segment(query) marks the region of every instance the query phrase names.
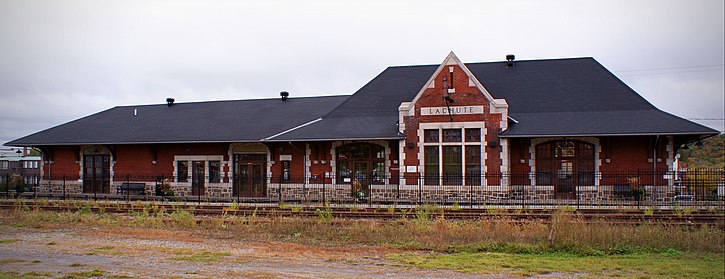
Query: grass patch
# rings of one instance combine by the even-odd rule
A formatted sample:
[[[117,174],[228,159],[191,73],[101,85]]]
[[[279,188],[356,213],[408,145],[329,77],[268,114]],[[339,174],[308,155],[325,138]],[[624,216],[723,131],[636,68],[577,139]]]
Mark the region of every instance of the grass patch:
[[[0,239],[0,244],[7,243],[12,243],[17,242],[22,240],[19,239]]]
[[[52,274],[44,272],[41,273],[37,272],[30,272],[23,274],[18,273],[20,272],[12,271],[0,271],[0,279],[27,279],[48,278],[54,278]]]
[[[105,276],[105,272],[101,270],[95,269],[94,270],[82,272],[75,272],[71,273],[66,276],[63,277],[63,279],[81,279],[97,277],[103,277]]]
[[[527,276],[540,274],[563,273],[572,275],[584,273],[584,276],[605,277],[681,278],[689,277],[698,278],[721,278],[725,271],[721,257],[717,255],[708,255],[704,256],[691,254],[671,255],[664,253],[648,253],[621,255],[593,256],[581,256],[569,253],[517,254],[490,252],[482,252],[476,253],[463,252],[450,254],[437,253],[432,255],[404,254],[394,254],[386,257],[390,260],[396,261],[408,266],[426,269],[447,269],[461,272],[491,274],[515,274]]]
[[[202,262],[214,262],[224,257],[232,255],[230,253],[222,252],[218,252],[203,251],[199,252],[194,252],[188,256],[170,258],[173,260],[179,261]]]

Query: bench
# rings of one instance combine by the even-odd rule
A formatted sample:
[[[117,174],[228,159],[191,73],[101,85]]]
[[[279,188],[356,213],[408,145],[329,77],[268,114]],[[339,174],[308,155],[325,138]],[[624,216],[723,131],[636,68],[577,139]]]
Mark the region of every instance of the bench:
[[[132,193],[132,192],[136,194],[136,195],[145,194],[145,183],[137,183],[123,182],[122,184],[117,187],[117,194]]]
[[[613,185],[613,192],[615,197],[632,197],[633,195],[632,189],[631,185]]]

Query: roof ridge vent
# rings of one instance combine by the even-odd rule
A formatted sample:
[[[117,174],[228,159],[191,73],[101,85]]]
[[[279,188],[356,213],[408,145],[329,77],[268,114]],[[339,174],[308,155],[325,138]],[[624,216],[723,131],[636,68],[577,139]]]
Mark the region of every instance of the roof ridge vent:
[[[287,100],[289,97],[289,93],[286,91],[281,91],[280,93],[281,99],[282,102],[287,101]]]
[[[173,98],[168,98],[166,99],[167,105],[167,107],[170,107],[174,105],[175,99]]]
[[[509,68],[514,66],[515,55],[513,54],[508,54],[507,56],[506,54],[507,66],[505,67]]]

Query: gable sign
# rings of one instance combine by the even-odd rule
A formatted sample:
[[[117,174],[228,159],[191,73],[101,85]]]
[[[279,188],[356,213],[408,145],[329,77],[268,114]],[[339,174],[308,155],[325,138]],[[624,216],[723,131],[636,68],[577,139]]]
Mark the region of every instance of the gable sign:
[[[421,107],[420,115],[424,116],[431,115],[447,115],[452,114],[450,115],[467,114],[480,114],[484,113],[484,106],[453,106],[449,108],[445,107]]]

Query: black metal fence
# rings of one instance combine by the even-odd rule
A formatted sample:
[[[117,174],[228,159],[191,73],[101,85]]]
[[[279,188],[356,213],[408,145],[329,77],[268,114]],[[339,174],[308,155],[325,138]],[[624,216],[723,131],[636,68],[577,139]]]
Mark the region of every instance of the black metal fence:
[[[59,176],[36,178],[8,175],[0,176],[0,194],[7,198],[22,196],[29,197],[152,200],[257,203],[261,202],[286,203],[358,203],[374,205],[437,203],[454,206],[486,207],[490,206],[527,207],[562,205],[581,207],[658,206],[703,206],[725,208],[725,169],[693,169],[674,171],[645,171],[606,173],[545,172],[541,173],[491,173],[465,176],[457,175],[427,176],[417,173],[355,173],[342,177],[326,174],[307,176],[196,176],[178,177],[161,174],[113,174],[84,180],[77,176]]]

